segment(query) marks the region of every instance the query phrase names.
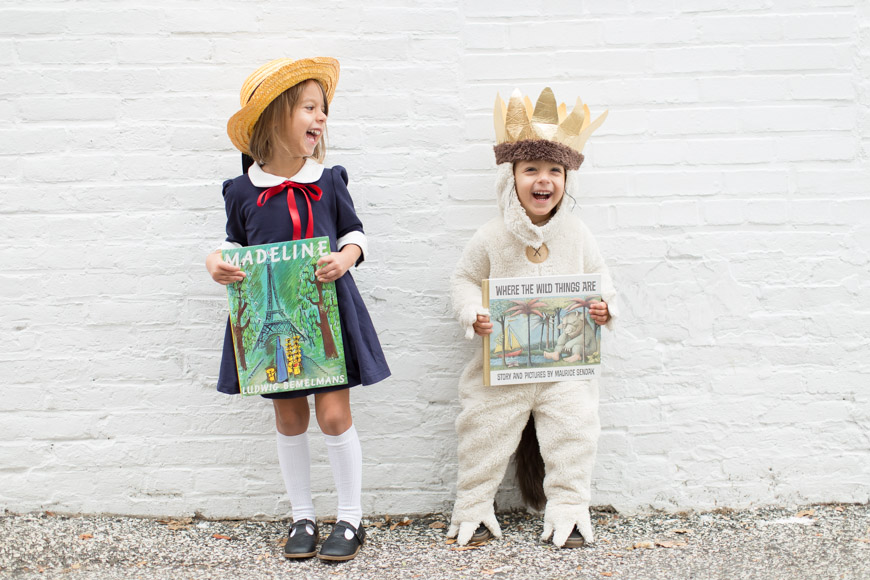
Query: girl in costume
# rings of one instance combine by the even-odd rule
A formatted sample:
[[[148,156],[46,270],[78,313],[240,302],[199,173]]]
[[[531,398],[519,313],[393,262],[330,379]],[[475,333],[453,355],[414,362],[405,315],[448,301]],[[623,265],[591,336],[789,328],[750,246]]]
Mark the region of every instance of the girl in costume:
[[[317,557],[327,560],[348,560],[356,556],[366,537],[361,522],[361,445],[351,417],[349,387],[376,383],[391,375],[370,317],[349,270],[363,261],[367,253],[366,237],[347,188],[348,177],[344,168],[323,166],[327,113],[339,75],[339,62],[333,58],[285,59],[270,61],[252,73],[241,86],[241,109],[229,119],[227,130],[232,143],[243,153],[243,175],[222,184],[227,216],[226,240],[205,262],[212,279],[224,285],[243,280],[245,273],[221,259],[221,249],[324,236],[329,238],[332,253],[318,260],[316,275],[319,282],[335,282],[348,380],[346,385],[262,395],[273,400],[279,463],[294,515],[283,554],[289,558]],[[310,488],[310,457],[307,431],[310,417],[308,395],[314,396],[316,418],[326,444],[338,494],[337,522],[317,553],[319,535]],[[231,329],[228,321],[217,388],[221,393],[240,393]]]
[[[606,113],[591,123],[588,108],[579,101],[569,116],[563,104],[558,108],[552,90],[545,88],[532,112],[531,103],[515,90],[507,107],[499,97],[495,108],[498,216],[483,225],[466,246],[451,280],[452,306],[468,338],[493,332],[488,310],[482,306],[481,280],[492,278],[601,273],[603,300],[589,307],[594,322],[610,327],[614,315],[614,286],[589,228],[567,207],[564,197],[577,195],[577,171],[584,158],[581,152],[588,137],[604,120]],[[456,422],[458,441],[458,489],[448,536],[458,538],[458,544],[479,543],[502,534],[494,513],[494,498],[512,453],[517,450],[517,473],[524,500],[539,509],[545,506],[543,538],[560,547],[577,547],[594,540],[589,513],[591,476],[600,428],[598,413],[598,385],[595,379],[543,383],[483,386],[482,350],[478,346],[476,356],[463,370],[459,384],[461,411]]]

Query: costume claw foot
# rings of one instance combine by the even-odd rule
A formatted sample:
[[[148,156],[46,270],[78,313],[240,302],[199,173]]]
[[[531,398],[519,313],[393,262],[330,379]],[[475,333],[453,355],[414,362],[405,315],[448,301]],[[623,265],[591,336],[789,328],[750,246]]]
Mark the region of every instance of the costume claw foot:
[[[447,538],[456,538],[459,545],[464,546],[468,544],[477,529],[481,524],[485,525],[496,538],[500,538],[502,535],[499,525],[494,516],[484,518],[482,522],[462,522],[457,525],[456,523],[451,523],[447,533]]]
[[[581,355],[573,355],[564,359],[565,362],[576,362],[581,360]]]
[[[594,539],[588,507],[584,506],[547,506],[545,513],[544,530],[540,540],[547,541],[552,536],[553,544],[560,548],[564,546],[575,525],[587,543],[592,543]]]

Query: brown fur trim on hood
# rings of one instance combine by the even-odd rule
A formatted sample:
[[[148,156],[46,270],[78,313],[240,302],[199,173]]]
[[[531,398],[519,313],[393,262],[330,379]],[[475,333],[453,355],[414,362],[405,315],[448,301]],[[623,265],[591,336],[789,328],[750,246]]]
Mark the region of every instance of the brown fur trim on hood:
[[[584,155],[565,145],[547,140],[541,139],[537,140],[526,140],[510,143],[502,143],[494,146],[495,155],[497,164],[520,161],[543,159],[557,163],[571,170],[578,170],[584,159]]]

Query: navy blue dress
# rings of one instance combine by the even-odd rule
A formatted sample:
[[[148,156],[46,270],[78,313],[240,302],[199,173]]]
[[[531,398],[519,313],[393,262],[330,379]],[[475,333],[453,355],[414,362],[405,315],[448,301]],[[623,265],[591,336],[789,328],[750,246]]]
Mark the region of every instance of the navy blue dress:
[[[348,381],[346,385],[261,395],[267,398],[293,398],[349,388],[361,384],[373,384],[390,376],[390,371],[368,312],[349,270],[335,282]],[[266,188],[254,186],[246,173],[222,184],[227,216],[227,240],[245,246],[274,243],[293,239],[293,228],[287,204],[287,190],[272,197],[261,208],[257,204],[257,198]],[[314,182],[323,192],[320,200],[311,202],[313,218],[313,237],[329,237],[332,252],[337,251],[337,240],[350,232],[363,232],[362,224],[357,216],[347,186],[347,172],[342,166],[324,169],[319,181]],[[229,394],[240,394],[231,328],[228,318],[217,390]],[[302,238],[310,218],[304,196],[300,191],[293,190],[301,220]]]

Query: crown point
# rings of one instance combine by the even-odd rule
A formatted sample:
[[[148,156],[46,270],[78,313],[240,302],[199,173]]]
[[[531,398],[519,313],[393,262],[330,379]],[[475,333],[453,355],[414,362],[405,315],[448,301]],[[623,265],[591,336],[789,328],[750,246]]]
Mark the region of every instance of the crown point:
[[[551,87],[545,87],[533,109],[530,99],[518,89],[513,90],[507,106],[497,93],[494,109],[494,121],[497,144],[512,143],[527,140],[546,140],[569,147],[580,153],[589,137],[603,122],[607,115],[607,110],[593,122],[588,107],[578,98],[574,107],[569,115],[565,103],[558,105]]]

